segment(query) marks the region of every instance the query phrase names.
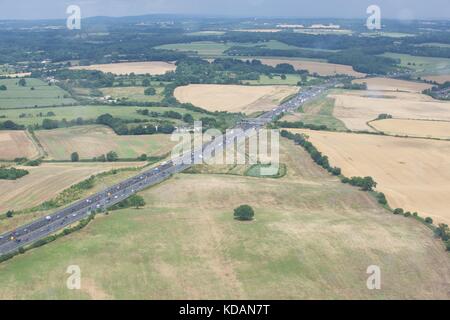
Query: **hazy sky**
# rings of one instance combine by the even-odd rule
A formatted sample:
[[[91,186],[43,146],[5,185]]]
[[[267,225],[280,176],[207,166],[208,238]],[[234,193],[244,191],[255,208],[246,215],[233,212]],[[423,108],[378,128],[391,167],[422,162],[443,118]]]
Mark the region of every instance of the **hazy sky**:
[[[160,13],[214,15],[255,16],[317,17],[366,18],[366,8],[372,4],[380,5],[382,16],[386,18],[397,18],[401,19],[420,18],[430,19],[435,18],[445,18],[450,19],[450,0],[77,0],[0,0],[0,19],[27,19],[64,18],[67,6],[72,4],[81,6],[83,16],[122,16]]]

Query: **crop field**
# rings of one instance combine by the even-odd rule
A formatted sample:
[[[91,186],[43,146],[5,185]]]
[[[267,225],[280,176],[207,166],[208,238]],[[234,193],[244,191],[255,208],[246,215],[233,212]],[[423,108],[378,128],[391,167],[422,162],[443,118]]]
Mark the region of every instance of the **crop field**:
[[[176,88],[174,95],[181,102],[186,103],[190,103],[210,111],[218,111],[241,112],[249,114],[254,112],[270,110],[276,106],[285,98],[298,92],[298,87],[288,86],[252,86],[230,85],[189,85]]]
[[[385,194],[391,207],[395,208],[399,207],[412,212],[418,212],[422,217],[430,216],[438,223],[450,223],[450,214],[448,209],[450,205],[450,183],[450,142],[425,139],[412,139],[395,137],[345,133],[308,131],[300,130],[308,135],[311,141],[319,150],[328,156],[332,165],[340,167],[344,175],[348,177],[357,176],[372,176],[378,184],[377,189]]]
[[[164,89],[163,87],[159,87],[155,88],[156,94],[152,96],[148,96],[144,94],[146,87],[138,87],[132,86],[134,87],[114,87],[104,88],[100,89],[104,96],[110,96],[114,99],[118,99],[123,100],[141,102],[160,102],[163,98],[162,94]]]
[[[128,209],[112,212],[107,216],[99,216],[86,228],[38,249],[30,251],[0,265],[0,298],[61,299],[322,299],[392,299],[449,299],[450,258],[443,253],[442,243],[434,239],[430,230],[414,220],[392,215],[378,206],[368,194],[341,183],[316,165],[301,148],[283,140],[281,161],[287,165],[287,174],[282,178],[276,179],[214,174],[179,174],[169,181],[141,193],[148,204],[142,209]],[[380,265],[383,275],[382,290],[367,290],[367,266]],[[67,267],[74,264],[82,269],[81,290],[66,289]],[[245,203],[255,208],[255,220],[251,222],[238,222],[233,219],[233,208]]]
[[[353,81],[355,83],[367,83],[367,89],[373,91],[400,91],[420,93],[423,91],[432,87],[432,85],[424,83],[409,81],[394,79],[377,77],[375,78],[358,79]]]
[[[35,131],[37,137],[48,154],[50,159],[61,160],[70,160],[70,156],[72,152],[78,152],[81,159],[91,159],[100,155],[105,154],[110,151],[114,151],[118,154],[119,158],[135,158],[143,154],[150,156],[161,156],[169,153],[177,142],[170,141],[170,135],[163,134],[132,136],[119,136],[109,127],[93,125],[95,126],[80,126],[50,130]]]
[[[146,62],[126,62],[120,63],[102,64],[86,66],[78,66],[70,68],[76,70],[98,70],[107,73],[109,72],[118,75],[123,75],[132,73],[137,74],[142,74],[159,75],[164,74],[169,71],[173,71],[177,68],[175,64],[161,61],[150,61]]]
[[[371,122],[370,125],[378,131],[383,132],[389,135],[394,135],[414,137],[432,138],[445,139],[450,139],[450,122],[444,121],[432,121],[418,120],[396,119],[385,119]]]
[[[450,121],[450,102],[435,100],[428,96],[416,93],[394,92],[358,91],[333,94],[329,96],[336,100],[333,115],[344,123],[346,127],[352,130],[364,130],[373,131],[366,123],[375,119],[381,114],[389,114],[396,118],[407,119],[430,120],[441,120]]]
[[[26,86],[22,86],[18,85],[18,79],[0,79],[0,85],[5,85],[8,89],[5,91],[0,91],[0,109],[12,108],[20,108],[40,106],[49,106],[69,104],[77,102],[71,98],[67,92],[54,85],[50,86],[46,83],[38,79],[26,78]]]
[[[327,76],[339,74],[343,74],[356,77],[364,77],[365,74],[354,71],[352,67],[347,65],[342,65],[316,61],[292,59],[268,59],[264,58],[259,60],[266,65],[275,66],[279,64],[286,63],[290,64],[297,70],[308,70],[311,74],[316,73],[322,76]]]
[[[0,120],[1,121],[10,120],[22,125],[27,125],[42,124],[43,119],[48,118],[54,120],[61,120],[65,118],[68,121],[76,119],[80,117],[86,120],[89,119],[95,119],[100,115],[108,113],[115,117],[121,118],[125,120],[141,119],[146,120],[150,120],[150,117],[138,114],[135,110],[142,109],[142,107],[122,106],[90,105],[90,106],[55,107],[49,108],[24,109],[10,110],[0,110],[0,115],[6,116],[6,118]],[[199,113],[180,108],[156,107],[150,107],[149,110],[161,113],[168,111],[175,111],[182,114],[189,113],[196,117],[204,116]],[[56,116],[48,117],[45,116],[48,112],[53,112]],[[23,112],[27,117],[19,117]],[[43,116],[39,116],[42,112]]]
[[[24,131],[0,131],[0,160],[13,160],[17,158],[25,157],[29,159],[39,156],[39,151],[28,134]]]
[[[121,168],[142,166],[142,162],[120,162],[114,163],[109,162],[105,163],[44,163],[37,167],[23,167],[31,173],[17,180],[12,181],[8,180],[0,180],[0,188],[2,191],[0,195],[0,213],[11,209],[16,210],[29,208],[42,203],[53,198],[58,194],[70,186],[86,179],[93,175],[113,169],[117,168]]]

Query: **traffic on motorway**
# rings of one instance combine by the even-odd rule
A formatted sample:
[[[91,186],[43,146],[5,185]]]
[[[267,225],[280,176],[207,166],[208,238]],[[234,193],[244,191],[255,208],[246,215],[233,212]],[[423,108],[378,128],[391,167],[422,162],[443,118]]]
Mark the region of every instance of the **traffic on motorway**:
[[[217,137],[212,141],[205,144],[200,148],[189,153],[181,155],[179,158],[164,162],[153,168],[121,182],[89,197],[78,201],[50,215],[38,219],[32,222],[0,235],[0,256],[17,251],[25,245],[33,243],[50,235],[76,222],[86,218],[98,210],[105,210],[124,200],[139,191],[162,181],[174,174],[184,171],[194,163],[205,161],[204,155],[210,155],[217,149],[225,148],[230,144],[248,137],[283,113],[296,110],[300,105],[314,98],[337,83],[336,79],[319,86],[315,86],[300,92],[294,98],[267,112],[256,118],[241,123],[231,130],[231,135],[227,134],[227,140],[222,137]]]

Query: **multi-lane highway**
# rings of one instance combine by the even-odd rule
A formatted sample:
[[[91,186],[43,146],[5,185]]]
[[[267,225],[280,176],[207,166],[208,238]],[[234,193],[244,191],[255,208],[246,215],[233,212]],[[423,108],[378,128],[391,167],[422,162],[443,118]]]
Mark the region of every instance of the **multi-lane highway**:
[[[106,209],[120,202],[136,192],[165,180],[173,174],[181,172],[190,167],[192,163],[198,163],[205,160],[204,155],[214,154],[213,150],[225,148],[251,135],[278,116],[285,112],[294,111],[302,104],[314,98],[326,89],[335,85],[338,81],[334,80],[320,86],[316,86],[302,91],[295,97],[287,102],[255,119],[241,123],[228,133],[226,137],[217,137],[212,141],[205,144],[200,148],[163,163],[158,166],[119,183],[89,197],[79,201],[50,215],[43,217],[9,232],[0,235],[0,255],[11,253],[18,250],[22,246],[33,243],[50,235],[76,222],[86,218],[92,213],[99,209]]]

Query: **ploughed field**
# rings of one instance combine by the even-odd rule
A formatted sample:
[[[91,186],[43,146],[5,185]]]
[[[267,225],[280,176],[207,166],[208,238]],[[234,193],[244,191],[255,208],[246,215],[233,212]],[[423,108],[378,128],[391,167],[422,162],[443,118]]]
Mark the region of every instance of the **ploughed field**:
[[[434,239],[430,230],[415,220],[393,215],[380,207],[370,195],[355,188],[341,183],[315,164],[304,150],[290,141],[282,140],[280,161],[287,166],[287,174],[279,179],[220,174],[178,174],[170,180],[140,193],[148,203],[141,209],[126,209],[112,212],[107,216],[98,216],[86,228],[38,249],[31,251],[0,264],[0,298],[64,299],[228,299],[232,298],[265,299],[364,299],[449,298],[450,258],[444,251],[441,241]],[[366,269],[371,265],[379,265],[382,271],[382,290],[368,290]],[[82,269],[81,290],[67,290],[67,266],[77,264]],[[233,209],[242,204],[249,204],[257,211],[253,222],[238,222],[233,219]]]
[[[269,111],[277,106],[286,98],[298,92],[299,87],[277,85],[273,86],[254,86],[232,85],[196,84],[185,86],[177,87],[174,94],[179,101],[185,103],[191,103],[196,106],[200,107],[209,111],[218,111],[241,112],[248,114],[260,111]]]
[[[323,132],[304,130],[292,130],[307,134],[310,140],[317,148],[321,152],[328,157],[332,166],[341,167],[343,175],[348,177],[357,176],[371,176],[378,183],[377,190],[385,194],[392,209],[399,207],[412,212],[418,212],[422,217],[431,216],[436,223],[450,223],[450,213],[448,209],[450,205],[450,142],[425,139],[416,139],[374,135],[331,132]]]

